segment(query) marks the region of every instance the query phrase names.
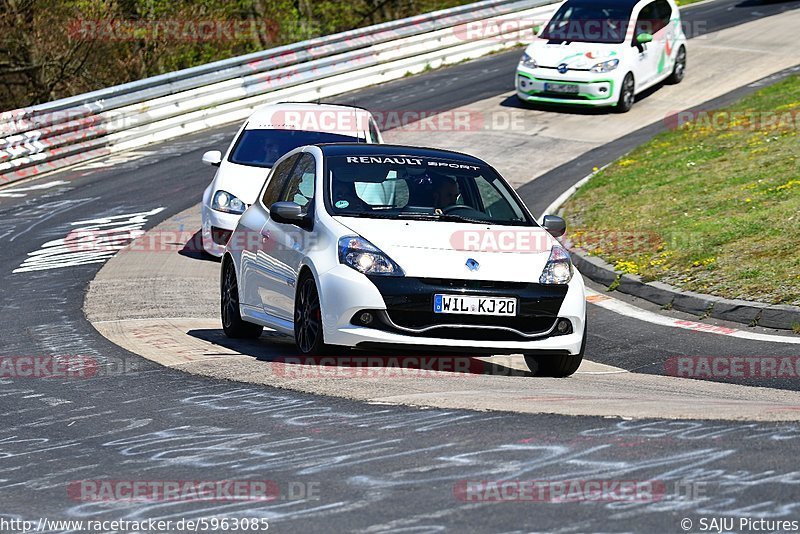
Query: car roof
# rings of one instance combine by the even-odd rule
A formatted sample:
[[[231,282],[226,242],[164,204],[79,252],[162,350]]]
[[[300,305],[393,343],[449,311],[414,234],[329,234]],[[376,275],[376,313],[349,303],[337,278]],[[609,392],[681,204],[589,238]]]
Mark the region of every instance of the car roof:
[[[649,0],[603,0],[602,4],[597,7],[624,8],[633,8],[638,4]],[[571,3],[588,4],[598,5],[597,0],[568,0],[567,3]]]
[[[413,146],[382,144],[344,143],[330,143],[314,145],[321,149],[325,157],[332,156],[410,156],[428,158],[446,159],[457,162],[489,166],[486,162],[476,157],[463,153],[441,149],[427,148]]]
[[[284,129],[314,131],[322,131],[357,137],[359,133],[366,131],[371,114],[365,109],[346,105],[299,102],[282,102],[261,106],[255,110],[246,121],[245,130],[268,129]],[[335,128],[330,128],[329,124],[334,124]]]

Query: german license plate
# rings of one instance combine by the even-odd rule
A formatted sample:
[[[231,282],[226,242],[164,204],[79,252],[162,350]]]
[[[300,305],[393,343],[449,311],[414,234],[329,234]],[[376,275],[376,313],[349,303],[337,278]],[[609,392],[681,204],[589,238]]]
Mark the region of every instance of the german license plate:
[[[550,83],[545,83],[545,91],[549,92],[569,94],[579,94],[579,86],[572,84]]]
[[[493,316],[517,316],[517,298],[468,296],[436,294],[434,300],[434,312],[444,314],[482,315]]]

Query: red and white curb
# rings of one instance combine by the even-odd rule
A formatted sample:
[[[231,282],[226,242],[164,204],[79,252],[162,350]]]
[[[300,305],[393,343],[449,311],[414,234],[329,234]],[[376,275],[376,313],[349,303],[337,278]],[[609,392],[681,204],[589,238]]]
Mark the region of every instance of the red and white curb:
[[[745,331],[740,329],[713,325],[695,321],[675,318],[666,316],[640,308],[628,303],[587,288],[586,293],[588,302],[618,314],[650,323],[668,327],[758,341],[800,345],[800,337],[793,337]]]

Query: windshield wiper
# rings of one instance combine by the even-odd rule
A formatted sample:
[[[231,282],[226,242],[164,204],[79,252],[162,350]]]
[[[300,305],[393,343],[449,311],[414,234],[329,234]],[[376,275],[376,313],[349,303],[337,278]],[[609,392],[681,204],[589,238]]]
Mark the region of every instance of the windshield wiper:
[[[456,222],[465,222],[481,224],[492,224],[491,221],[472,218],[460,215],[454,214],[442,214],[437,216],[442,220]]]
[[[388,214],[375,213],[367,212],[359,212],[355,213],[338,213],[334,216],[343,217],[366,218],[388,219],[395,218]]]
[[[492,224],[492,221],[477,219],[455,214],[443,214],[445,213],[435,214],[406,212],[399,214],[399,217],[404,218],[410,218],[422,220],[431,220],[453,222],[467,222],[481,224]]]
[[[404,219],[427,220],[439,220],[440,215],[429,213],[402,212],[401,212],[394,215],[398,218]]]
[[[345,213],[335,215],[342,217],[366,218],[383,219],[398,219],[428,221],[463,222],[479,224],[508,224],[508,221],[495,222],[495,221],[477,219],[455,214],[436,214],[426,213],[404,212],[389,214],[365,212],[359,212],[357,213]]]

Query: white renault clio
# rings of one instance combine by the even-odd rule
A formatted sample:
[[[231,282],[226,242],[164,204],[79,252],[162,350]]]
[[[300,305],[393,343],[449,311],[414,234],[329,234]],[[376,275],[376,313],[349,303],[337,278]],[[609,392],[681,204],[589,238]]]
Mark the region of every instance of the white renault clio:
[[[264,325],[294,337],[301,354],[317,355],[335,346],[363,349],[414,349],[459,351],[463,354],[524,354],[531,370],[547,376],[569,376],[579,368],[586,344],[586,311],[584,283],[557,237],[565,234],[564,220],[547,216],[540,227],[508,183],[490,165],[475,157],[448,151],[409,147],[345,143],[301,147],[278,161],[257,201],[244,212],[230,240],[221,264],[221,314],[224,331],[229,337],[259,337]]]
[[[278,158],[297,147],[317,143],[348,142],[382,143],[381,134],[371,114],[364,109],[339,105],[304,103],[281,103],[261,107],[248,118],[238,132],[224,156],[218,151],[207,151],[202,158],[203,163],[219,167],[212,181],[204,191],[201,205],[203,249],[209,254],[219,257],[224,252],[225,246],[240,216],[248,206],[254,202],[272,166]]]
[[[626,112],[633,106],[636,95],[663,81],[677,85],[683,80],[687,62],[686,37],[683,31],[679,11],[673,0],[567,0],[558,10],[534,42],[527,47],[518,66],[515,80],[518,98],[523,102],[589,106],[616,106],[619,111]]]

